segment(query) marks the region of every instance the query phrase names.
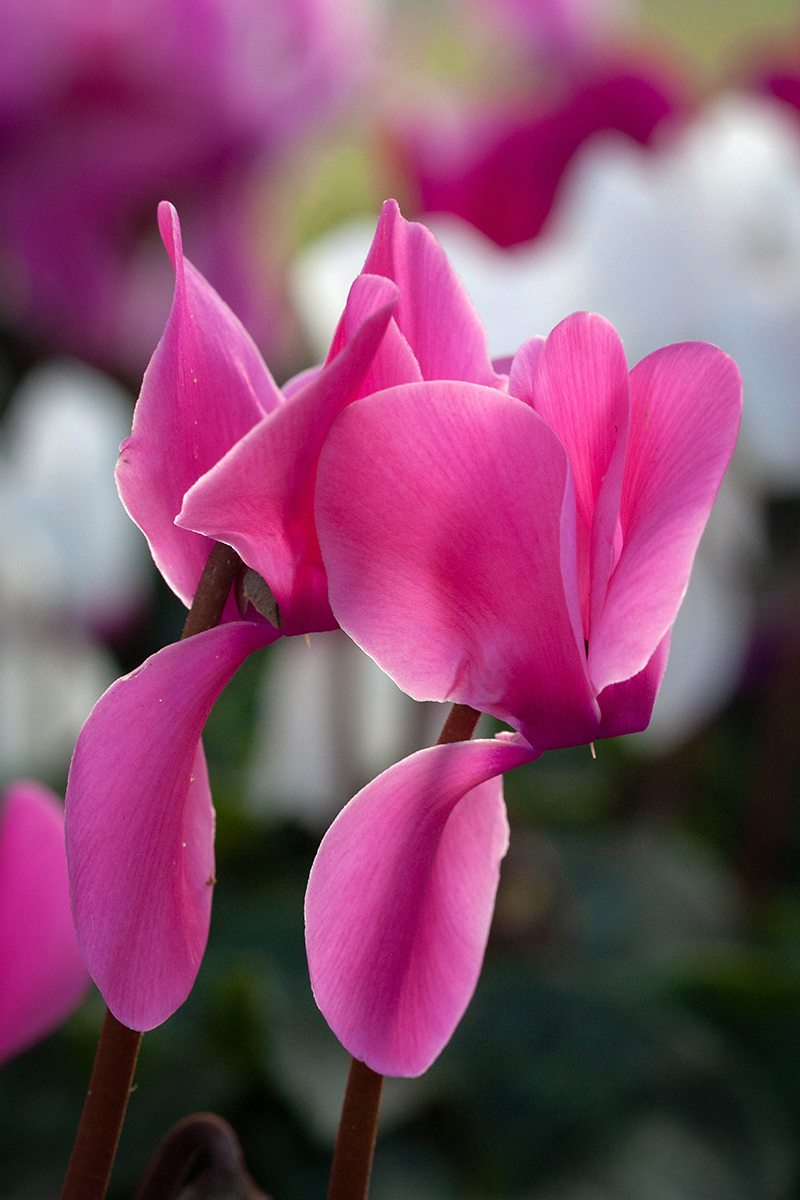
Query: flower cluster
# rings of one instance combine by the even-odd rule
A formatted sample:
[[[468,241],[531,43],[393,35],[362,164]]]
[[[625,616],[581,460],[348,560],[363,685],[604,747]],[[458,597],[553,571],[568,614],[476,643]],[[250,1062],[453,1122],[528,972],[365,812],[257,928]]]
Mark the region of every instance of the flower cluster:
[[[283,636],[341,627],[416,699],[450,700],[497,716],[516,730],[493,739],[436,746],[397,764],[356,796],[329,829],[312,871],[307,898],[307,945],[314,994],[333,1029],[351,1052],[382,1073],[412,1075],[424,1071],[449,1038],[472,993],[482,960],[507,833],[501,773],[547,750],[641,729],[648,722],[695,551],[735,441],[741,404],[741,383],[733,361],[713,346],[691,342],[659,350],[629,371],[620,339],[604,318],[579,312],[523,346],[510,364],[491,364],[483,328],[437,242],[388,202],[323,364],[278,390],[244,329],[182,253],[176,213],[163,204],[160,227],[177,275],[172,313],[144,380],[131,438],[122,446],[117,481],[127,509],[146,534],[156,563],[175,592],[189,605],[214,540],[235,548],[245,572],[219,626],[166,648],[108,691],[89,718],[75,752],[67,795],[67,841],[76,927],[85,959],[115,1016],[134,1029],[149,1029],[172,1013],[191,988],[206,943],[213,879],[213,813],[199,735],[215,697],[248,653]]]

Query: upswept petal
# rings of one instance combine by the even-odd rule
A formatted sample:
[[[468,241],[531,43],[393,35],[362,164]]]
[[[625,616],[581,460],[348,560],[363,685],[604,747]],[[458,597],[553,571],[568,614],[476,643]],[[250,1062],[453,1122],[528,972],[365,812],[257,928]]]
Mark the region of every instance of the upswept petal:
[[[333,422],[342,409],[357,397],[389,323],[397,296],[396,286],[384,278],[365,277],[360,289],[361,311],[366,315],[353,337],[336,358],[280,408],[265,418],[187,493],[178,520],[181,527],[196,530],[233,546],[247,564],[265,578],[277,600],[285,633],[294,634],[335,628],[314,520],[313,499],[319,453]]]
[[[673,622],[688,582],[695,551],[735,444],[740,419],[742,391],[741,378],[734,361],[717,348],[704,343],[683,343],[663,348],[643,359],[631,373],[632,421],[620,514],[623,548],[611,577],[604,606],[589,643],[589,672],[598,691],[640,672]]]
[[[386,388],[404,383],[422,381],[422,373],[411,348],[393,318],[388,324],[384,336],[359,390],[359,395],[367,395]],[[333,337],[326,361],[326,366],[341,352],[352,339],[363,322],[375,309],[375,290],[378,280],[385,287],[387,281],[385,277],[361,273],[351,287],[345,307]]]
[[[33,782],[17,782],[7,787],[0,803],[0,1022],[0,1063],[27,1048],[57,1027],[78,1006],[89,985],[89,978],[79,950],[71,918],[63,828],[63,805],[48,788]]]
[[[73,914],[83,956],[112,1013],[127,1027],[144,1031],[161,1023],[184,1001],[193,984],[206,944],[214,878],[213,838],[214,818],[200,737],[205,720],[219,693],[248,654],[280,636],[270,625],[245,622],[226,624],[164,648],[131,674],[115,682],[94,707],[80,735],[70,769],[66,802],[66,840]]]
[[[532,396],[522,395],[558,435],[567,450],[575,481],[578,523],[578,573],[585,634],[587,639],[603,598],[612,565],[630,419],[629,373],[621,339],[609,321],[595,313],[576,312],[559,323],[544,341],[534,371],[514,370],[514,382],[521,392],[532,386]],[[528,345],[521,352],[530,357]]]
[[[211,548],[208,540],[174,525],[185,491],[265,414],[278,406],[281,396],[247,331],[197,270],[183,257],[177,212],[169,203],[158,206],[161,233],[175,270],[175,291],[170,317],[145,375],[135,411],[131,437],[123,443],[115,475],[124,507],[146,536],[157,567],[182,601],[189,605]]]
[[[320,457],[316,497],[317,528],[328,579],[331,606],[341,626],[414,698],[463,702],[511,723],[539,748],[590,741],[600,718],[586,672],[576,584],[567,574],[570,510],[574,502],[566,452],[554,433],[530,407],[494,389],[443,381],[392,388],[348,407],[335,422]]]
[[[602,716],[597,738],[615,737],[643,730],[649,724],[656,697],[666,668],[669,651],[671,631],[667,631],[648,662],[640,672],[627,680],[609,685],[597,696]]]
[[[328,830],[311,869],[306,899],[306,937],[311,983],[318,1004],[334,1032],[350,1053],[381,1074],[415,1076],[425,1071],[449,1039],[474,991],[486,946],[502,858],[509,843],[500,774],[539,755],[519,740],[498,739],[435,746],[417,753],[388,769],[350,801]]]
[[[509,362],[509,381],[508,388],[509,394],[533,407],[534,381],[537,367],[546,338],[538,335],[531,338],[523,344]]]
[[[387,200],[383,206],[375,236],[363,269],[364,273],[386,276],[399,286],[400,297],[395,315],[397,325],[413,351],[425,380],[447,379],[468,381],[492,387],[505,388],[505,377],[494,372],[488,351],[486,333],[470,299],[443,250],[430,231],[418,223],[405,221],[395,200]]]

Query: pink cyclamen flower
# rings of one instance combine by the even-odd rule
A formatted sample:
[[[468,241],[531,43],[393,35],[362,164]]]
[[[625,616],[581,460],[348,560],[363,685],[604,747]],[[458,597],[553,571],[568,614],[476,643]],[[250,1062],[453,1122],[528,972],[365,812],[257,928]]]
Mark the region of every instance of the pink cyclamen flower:
[[[158,198],[166,194],[181,201],[197,260],[256,336],[273,349],[283,317],[272,284],[268,292],[253,260],[259,233],[255,226],[255,190],[262,174],[298,135],[341,103],[363,76],[368,27],[357,6],[336,0],[90,0],[11,0],[0,7],[0,33],[5,50],[0,68],[0,240],[5,318],[71,352],[138,370],[153,344],[168,307],[170,289],[152,253],[152,215]]]
[[[395,204],[387,205],[364,273],[356,280],[326,363],[279,390],[243,327],[182,253],[177,213],[165,203],[158,212],[163,237],[175,268],[175,295],[169,321],[143,381],[130,438],[122,445],[116,478],[125,507],[146,535],[156,564],[177,595],[189,606],[214,539],[226,541],[269,583],[280,613],[280,630],[249,607],[242,622],[231,598],[220,627],[166,648],[110,688],[94,708],[78,741],[67,789],[67,844],[76,928],[84,957],[112,1012],[126,1025],[142,1030],[160,1023],[186,998],[198,970],[207,938],[213,879],[213,812],[199,738],[218,693],[248,654],[280,636],[335,628],[313,514],[317,459],[332,424],[343,408],[388,385],[438,378],[466,378],[489,388],[506,384],[490,365],[482,325],[430,233],[402,220]],[[436,330],[440,311],[449,314],[447,328]]]
[[[19,782],[9,785],[0,799],[0,1008],[0,1063],[34,1044],[61,1024],[81,1002],[90,981],[80,954],[71,918],[63,834],[63,808],[51,790],[34,782]]]
[[[382,1074],[415,1075],[426,1069],[447,1041],[468,1002],[480,969],[506,836],[498,774],[549,749],[639,730],[647,724],[666,661],[669,633],[685,591],[694,553],[735,443],[741,407],[741,379],[733,361],[710,344],[686,343],[656,351],[629,372],[620,339],[603,317],[577,312],[546,337],[528,341],[512,361],[508,394],[474,384],[436,383],[391,388],[347,409],[335,423],[321,455],[316,494],[317,526],[333,609],[342,627],[406,690],[418,699],[451,700],[491,713],[519,730],[517,737],[433,747],[391,768],[349,803],[326,835],[311,873],[306,906],[309,962],[316,999],[344,1046]]]

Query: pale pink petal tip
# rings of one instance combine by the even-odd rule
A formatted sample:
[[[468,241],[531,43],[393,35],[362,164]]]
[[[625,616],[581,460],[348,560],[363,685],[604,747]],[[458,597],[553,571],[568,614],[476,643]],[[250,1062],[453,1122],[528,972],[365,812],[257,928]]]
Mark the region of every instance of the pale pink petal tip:
[[[268,624],[230,623],[166,647],[130,675],[114,683],[95,706],[82,730],[71,766],[66,801],[66,839],[75,926],[87,966],[113,1014],[127,1027],[145,1031],[163,1022],[186,999],[199,969],[207,938],[214,881],[214,814],[200,739],[202,728],[217,696],[247,655],[279,636]]]
[[[501,861],[508,845],[508,828],[502,796],[502,772],[539,756],[529,747],[507,739],[438,745],[406,758],[373,781],[348,804],[325,835],[311,872],[306,899],[306,938],[311,981],[317,1003],[334,1032],[350,1053],[381,1074],[416,1077],[428,1068],[450,1038],[473,993],[481,967],[490,926]]]
[[[173,204],[167,201],[161,201],[158,206],[157,214],[160,235],[174,268],[177,262],[182,261],[182,243],[180,225],[177,211]]]
[[[90,981],[78,947],[70,911],[63,828],[63,806],[50,790],[34,782],[20,782],[9,785],[0,801],[0,1005],[0,1063],[43,1038],[65,1020],[81,1002]]]

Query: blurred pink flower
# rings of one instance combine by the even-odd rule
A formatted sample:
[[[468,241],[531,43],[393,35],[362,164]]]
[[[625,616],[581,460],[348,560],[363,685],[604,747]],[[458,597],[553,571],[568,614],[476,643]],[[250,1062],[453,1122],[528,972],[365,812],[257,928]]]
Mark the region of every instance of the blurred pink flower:
[[[63,806],[45,786],[29,781],[9,784],[0,800],[0,1040],[0,1063],[40,1040],[62,1023],[81,1002],[90,981],[78,948],[71,917],[63,836]]]
[[[522,347],[511,364],[509,394],[472,384],[435,382],[397,386],[349,407],[333,425],[320,459],[316,497],[317,525],[333,610],[342,627],[414,698],[456,701],[510,722],[519,735],[430,748],[390,768],[346,806],[324,839],[312,871],[306,905],[308,959],[316,998],[333,1029],[351,1052],[381,1074],[417,1075],[427,1068],[449,1038],[472,994],[481,965],[507,833],[498,774],[549,749],[640,730],[647,724],[667,658],[669,634],[685,591],[695,551],[735,443],[741,408],[741,379],[733,361],[710,344],[684,343],[655,351],[629,373],[621,341],[607,320],[580,312]]]
[[[665,120],[679,111],[676,86],[657,71],[584,65],[567,75],[561,86],[502,110],[467,113],[444,129],[428,119],[406,124],[401,140],[406,161],[417,185],[421,212],[451,212],[465,219],[501,246],[507,247],[532,239],[541,232],[556,200],[561,180],[574,155],[588,138],[605,131],[615,131],[647,146]]]
[[[151,251],[151,213],[165,192],[182,203],[198,260],[255,335],[271,348],[282,318],[275,296],[265,291],[253,250],[256,235],[253,189],[257,174],[298,134],[340,102],[362,71],[365,24],[357,8],[341,0],[176,0],[13,0],[0,10],[0,34],[5,49],[0,70],[0,248],[6,315],[27,333],[84,356],[137,368],[158,334],[168,309],[168,284]]]

